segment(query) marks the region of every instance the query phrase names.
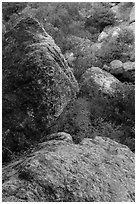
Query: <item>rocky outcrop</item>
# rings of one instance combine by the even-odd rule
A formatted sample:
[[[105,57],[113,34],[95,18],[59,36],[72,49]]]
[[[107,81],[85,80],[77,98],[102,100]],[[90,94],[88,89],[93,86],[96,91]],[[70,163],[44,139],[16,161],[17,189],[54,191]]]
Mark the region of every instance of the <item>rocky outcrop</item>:
[[[50,141],[42,143],[37,148],[29,157],[14,162],[3,168],[3,202],[70,202],[135,202],[135,183],[134,160],[134,154],[129,149],[129,148],[114,141],[108,138],[97,137],[94,139],[89,139],[85,138],[79,145],[74,144],[70,141],[58,140],[54,139]]]
[[[30,146],[34,141],[38,141],[41,139],[43,131],[48,132],[51,126],[57,119],[71,99],[75,97],[76,93],[79,89],[78,84],[67,62],[61,52],[60,48],[55,43],[53,39],[46,32],[37,20],[29,17],[19,19],[15,26],[9,31],[4,34],[3,39],[3,91],[3,162],[11,157],[14,152],[19,151]]]
[[[5,101],[11,104],[12,108],[10,115],[12,115],[12,120],[14,117],[14,121],[18,121],[18,126],[25,126],[26,122],[25,122],[28,117],[32,119],[35,124],[35,115],[42,125],[48,126],[60,115],[64,108],[71,99],[72,96],[73,98],[78,90],[78,84],[65,59],[61,52],[59,47],[55,44],[53,39],[49,36],[39,22],[32,18],[28,17],[18,20],[17,24],[8,32],[4,35],[5,39],[3,43],[3,97]],[[8,117],[8,114],[3,117]],[[6,109],[6,104],[4,108]]]
[[[91,98],[96,97],[99,93],[102,94],[106,95],[113,96],[114,93],[119,89],[121,89],[122,85],[122,83],[112,75],[109,73],[103,70],[98,67],[90,67],[83,75],[81,81],[81,85],[80,92],[87,95],[88,94]]]

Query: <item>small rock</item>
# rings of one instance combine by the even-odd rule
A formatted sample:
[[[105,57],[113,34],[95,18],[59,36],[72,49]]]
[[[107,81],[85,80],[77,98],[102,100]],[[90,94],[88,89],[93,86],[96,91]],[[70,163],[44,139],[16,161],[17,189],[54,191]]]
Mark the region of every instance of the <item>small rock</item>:
[[[122,74],[123,72],[123,63],[119,60],[113,60],[110,64],[110,72],[115,75]]]

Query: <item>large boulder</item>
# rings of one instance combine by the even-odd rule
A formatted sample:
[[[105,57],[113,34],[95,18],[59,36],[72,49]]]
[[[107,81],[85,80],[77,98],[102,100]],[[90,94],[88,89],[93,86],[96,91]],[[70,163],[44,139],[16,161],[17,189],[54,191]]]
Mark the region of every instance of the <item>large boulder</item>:
[[[39,22],[32,18],[28,17],[19,19],[15,26],[9,31],[5,33],[3,43],[3,115],[3,122],[4,130],[11,129],[15,131],[22,129],[26,130],[26,125],[30,129],[34,129],[36,130],[44,128],[44,130],[51,126],[52,122],[60,115],[64,108],[68,103],[76,94],[78,90],[78,84],[67,62],[61,52],[60,48],[56,45],[54,41],[46,32]]]
[[[3,168],[3,184],[2,188],[3,192],[3,202],[135,202],[135,178],[134,153],[131,152],[129,148],[114,141],[108,138],[97,137],[94,139],[89,139],[85,138],[79,145],[73,144],[70,140],[65,141],[61,139],[57,140],[54,139],[50,141],[41,143],[38,148],[27,157],[14,162]]]
[[[96,97],[99,93],[104,95],[113,96],[118,89],[120,90],[122,87],[122,83],[112,75],[109,73],[103,70],[98,67],[92,67],[88,69],[82,76],[80,87],[80,92],[87,95],[88,94],[92,99],[92,97]]]

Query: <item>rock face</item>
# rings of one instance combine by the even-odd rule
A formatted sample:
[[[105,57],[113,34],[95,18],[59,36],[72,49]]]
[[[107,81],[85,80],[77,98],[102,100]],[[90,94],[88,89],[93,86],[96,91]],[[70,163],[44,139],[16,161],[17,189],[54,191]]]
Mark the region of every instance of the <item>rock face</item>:
[[[55,44],[53,39],[49,36],[39,22],[31,17],[26,18],[20,19],[17,23],[10,31],[5,34],[3,44],[3,94],[4,108],[6,109],[6,103],[10,103],[12,108],[11,108],[10,112],[6,111],[5,117],[10,117],[16,122],[18,127],[25,127],[26,123],[28,124],[28,120],[25,118],[29,118],[36,125],[35,120],[36,116],[40,124],[45,126],[45,129],[48,126],[60,115],[64,108],[71,99],[71,97],[74,97],[79,88],[78,89],[78,84],[65,59],[61,52],[59,47]]]
[[[121,88],[122,84],[121,82],[112,75],[109,73],[97,67],[91,67],[84,73],[82,77],[81,84],[80,92],[87,94],[88,92],[88,94],[91,98],[94,97],[100,92],[106,95],[113,95],[118,88]]]
[[[3,202],[44,202],[117,202],[130,202],[135,201],[135,183],[134,160],[134,154],[129,149],[129,148],[114,141],[108,138],[97,137],[94,139],[85,139],[78,145],[74,144],[70,141],[56,140],[52,140],[47,142],[41,143],[37,149],[28,157],[20,160],[8,165],[7,167],[3,168]]]

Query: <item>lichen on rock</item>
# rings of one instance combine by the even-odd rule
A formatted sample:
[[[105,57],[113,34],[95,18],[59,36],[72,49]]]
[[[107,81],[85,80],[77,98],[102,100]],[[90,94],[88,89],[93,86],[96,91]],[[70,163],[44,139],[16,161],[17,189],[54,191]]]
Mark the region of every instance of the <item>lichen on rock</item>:
[[[13,201],[20,202],[18,201],[27,202],[93,202],[134,202],[135,200],[134,159],[134,154],[129,149],[129,148],[114,141],[108,138],[97,137],[93,139],[86,138],[78,145],[74,144],[70,141],[57,140],[53,140],[42,143],[30,156],[19,161],[11,164],[3,168],[3,202]]]
[[[45,127],[50,126],[52,122],[60,115],[64,108],[71,99],[75,95],[78,90],[78,84],[75,78],[64,57],[61,52],[60,48],[56,45],[53,39],[47,34],[45,30],[42,26],[36,19],[29,17],[25,18],[21,18],[12,29],[7,32],[4,37],[3,44],[3,98],[8,98],[9,93],[12,97],[11,96],[10,102],[13,107],[11,114],[15,121],[20,121],[19,125],[24,123],[26,117],[29,117],[27,111],[31,109],[32,115],[34,116],[33,119],[36,119],[35,124],[40,121],[42,127],[42,123]],[[20,112],[20,116],[18,119],[14,112],[14,108]],[[22,115],[26,115],[21,119]],[[7,115],[3,116],[7,118]]]

